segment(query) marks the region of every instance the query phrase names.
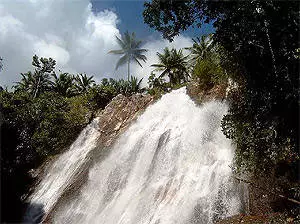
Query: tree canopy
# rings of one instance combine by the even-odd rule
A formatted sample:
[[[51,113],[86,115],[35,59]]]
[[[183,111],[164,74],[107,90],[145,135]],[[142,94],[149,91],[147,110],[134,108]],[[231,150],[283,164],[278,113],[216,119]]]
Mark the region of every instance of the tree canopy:
[[[56,64],[56,61],[51,58],[40,58],[39,59],[37,55],[34,55],[33,58],[32,64],[35,68],[34,72],[21,73],[22,77],[22,81],[16,83],[18,84],[14,87],[18,90],[25,90],[31,94],[33,98],[37,97],[40,94],[48,89],[51,83],[51,77],[54,73],[54,69]]]
[[[204,35],[200,37],[202,38],[197,37],[196,39],[192,39],[193,41],[193,45],[190,47],[185,48],[190,51],[190,60],[192,64],[193,65],[194,65],[199,61],[201,60],[212,59],[213,57],[214,50],[215,44],[213,41],[212,37],[213,35],[211,34],[209,35]]]
[[[289,157],[294,161],[298,159],[299,139],[299,59],[298,54],[299,50],[299,3],[295,1],[239,1],[208,1],[194,0],[172,1],[155,0],[145,3],[144,21],[154,28],[162,33],[164,37],[170,40],[191,26],[201,28],[202,24],[210,22],[215,28],[214,41],[223,48],[221,63],[231,77],[238,82],[240,87],[237,96],[231,95],[231,104],[229,114],[223,119],[223,129],[225,134],[236,141],[238,147],[237,154],[245,161],[257,161],[247,166],[255,169],[261,166],[270,167]],[[263,158],[264,162],[258,162]]]
[[[159,77],[163,78],[163,77],[167,75],[171,84],[179,84],[182,82],[186,82],[188,78],[187,65],[187,56],[184,56],[182,50],[178,50],[174,49],[164,48],[163,53],[156,52],[159,60],[159,64],[153,64],[150,66],[155,67],[155,71],[162,71],[162,72]]]
[[[142,65],[140,62],[141,59],[145,63],[147,59],[146,57],[143,53],[147,52],[147,49],[141,49],[141,47],[142,41],[136,39],[135,33],[134,32],[131,34],[127,31],[121,39],[120,38],[116,36],[116,39],[118,43],[121,48],[120,50],[112,50],[108,52],[110,53],[122,55],[123,55],[118,61],[116,65],[116,69],[120,68],[118,67],[127,63],[128,69],[128,82],[130,79],[130,63],[133,61],[142,67]]]

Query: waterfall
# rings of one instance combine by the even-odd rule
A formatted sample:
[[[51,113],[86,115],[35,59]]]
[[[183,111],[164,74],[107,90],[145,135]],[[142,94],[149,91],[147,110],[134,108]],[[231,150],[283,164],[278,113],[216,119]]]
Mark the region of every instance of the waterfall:
[[[197,107],[186,93],[185,88],[181,88],[165,95],[157,102],[149,106],[146,110],[119,138],[112,147],[108,155],[96,162],[89,169],[87,179],[78,192],[70,197],[64,198],[64,202],[59,204],[51,214],[51,221],[55,223],[138,224],[212,223],[218,219],[238,214],[241,208],[241,202],[239,190],[231,178],[232,172],[230,166],[233,160],[234,148],[230,140],[223,135],[220,126],[222,117],[228,110],[226,103],[218,101],[212,101]],[[87,158],[88,151],[95,150],[97,139],[97,119],[87,127],[67,152],[59,157],[37,188],[31,199],[31,203],[42,205],[46,214],[62,194]]]
[[[48,213],[49,211],[55,204],[64,191],[64,190],[68,188],[86,161],[87,161],[89,152],[96,147],[97,139],[99,135],[98,128],[98,119],[96,118],[83,130],[75,142],[71,145],[70,149],[61,155],[52,165],[48,171],[47,169],[47,174],[38,185],[33,194],[30,198],[30,205],[25,215],[24,222],[37,223],[39,222],[43,215]]]

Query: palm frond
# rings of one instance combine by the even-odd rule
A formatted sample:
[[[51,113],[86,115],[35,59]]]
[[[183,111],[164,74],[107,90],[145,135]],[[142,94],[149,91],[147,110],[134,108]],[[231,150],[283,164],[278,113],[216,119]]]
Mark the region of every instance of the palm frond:
[[[124,49],[126,44],[125,44],[123,40],[116,36],[115,36],[118,43],[122,49]]]
[[[123,50],[112,50],[107,53],[119,54],[123,54],[126,52]]]
[[[132,50],[137,53],[141,53],[148,52],[148,49],[142,49],[136,48]]]
[[[139,59],[143,61],[144,62],[146,62],[147,58],[145,55],[137,54],[132,56],[136,59]]]
[[[135,62],[139,65],[141,66],[139,67],[143,67],[141,63],[138,61],[136,57],[134,57]]]
[[[121,57],[118,61],[116,65],[116,69],[117,71],[118,67],[126,63],[127,62],[128,62],[129,57],[126,53],[125,55]]]
[[[156,67],[165,68],[165,65],[161,64],[152,64],[151,67]]]

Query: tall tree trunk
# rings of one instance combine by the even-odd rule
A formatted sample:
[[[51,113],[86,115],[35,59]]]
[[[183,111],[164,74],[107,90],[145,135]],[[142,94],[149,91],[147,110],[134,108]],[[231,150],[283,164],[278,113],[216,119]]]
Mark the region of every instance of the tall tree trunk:
[[[37,98],[36,97],[39,89],[41,78],[39,73],[39,76],[37,84],[35,89],[34,92],[33,98]]]
[[[128,60],[128,81],[131,81],[129,80],[130,76],[130,57]]]
[[[277,74],[276,62],[274,53],[273,48],[271,42],[271,37],[270,39],[268,24],[266,20],[264,20],[265,31],[267,38],[269,48],[271,55],[273,67],[274,72],[277,78],[278,75]]]
[[[267,16],[263,7],[260,3],[257,2],[256,5],[256,10],[262,17],[264,23],[265,33],[267,38],[268,46],[270,51],[272,62],[273,68],[276,78],[278,77],[277,73],[276,62],[274,53],[271,41],[271,38],[269,32],[269,28],[268,23],[266,19]]]

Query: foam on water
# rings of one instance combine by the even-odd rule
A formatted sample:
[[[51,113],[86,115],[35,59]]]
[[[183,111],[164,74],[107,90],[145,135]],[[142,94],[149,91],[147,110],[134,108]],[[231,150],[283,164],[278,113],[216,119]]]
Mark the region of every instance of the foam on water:
[[[222,134],[220,126],[221,120],[228,110],[226,103],[215,101],[208,102],[198,108],[185,92],[185,87],[165,95],[157,102],[150,106],[146,110],[128,130],[122,135],[111,149],[109,155],[95,164],[89,171],[88,179],[79,192],[57,208],[52,216],[54,223],[137,224],[155,224],[162,223],[166,224],[185,223],[210,223],[219,218],[223,218],[238,213],[241,206],[238,190],[231,180],[231,170],[229,166],[232,162],[234,149],[230,141]],[[62,155],[37,189],[32,200],[44,204],[46,209],[50,208],[60,195],[75,169],[79,169],[88,151],[95,147],[97,132],[92,123],[79,137],[67,153]]]
[[[36,210],[35,206],[41,208],[46,215],[55,204],[64,191],[72,182],[74,178],[86,160],[88,154],[91,150],[95,148],[97,139],[99,135],[98,128],[98,120],[97,118],[83,130],[75,142],[71,145],[69,150],[62,154],[51,166],[47,171],[47,173],[39,184],[30,198],[30,204],[35,205],[30,207],[29,206],[25,219],[25,221],[33,222],[34,217],[30,217],[30,213],[35,212],[31,210]]]

